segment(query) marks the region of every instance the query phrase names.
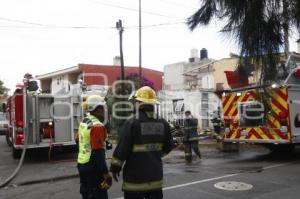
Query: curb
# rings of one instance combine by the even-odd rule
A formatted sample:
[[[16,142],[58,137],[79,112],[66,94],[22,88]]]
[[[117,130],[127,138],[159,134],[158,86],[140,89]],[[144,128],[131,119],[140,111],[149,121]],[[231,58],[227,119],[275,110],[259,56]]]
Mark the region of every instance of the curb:
[[[71,179],[79,177],[79,174],[69,174],[69,175],[53,177],[41,179],[25,181],[25,182],[16,183],[12,183],[7,186],[8,187],[16,187],[30,185],[38,184],[42,183],[53,182],[65,180]]]

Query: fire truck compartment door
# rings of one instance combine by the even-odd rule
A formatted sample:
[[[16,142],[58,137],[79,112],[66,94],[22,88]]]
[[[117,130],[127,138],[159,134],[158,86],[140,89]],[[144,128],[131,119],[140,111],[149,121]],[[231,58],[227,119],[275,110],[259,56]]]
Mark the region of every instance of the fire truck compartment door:
[[[299,88],[297,89],[289,89],[288,93],[289,99],[289,110],[291,126],[292,137],[299,137],[300,140],[300,92]]]
[[[35,96],[27,95],[26,98],[26,123],[27,127],[25,133],[26,131],[26,134],[27,144],[36,144],[37,142],[37,126],[36,107],[36,98]]]
[[[54,99],[53,112],[54,119],[55,135],[55,142],[65,142],[72,141],[72,113],[71,98],[69,97],[55,97]]]

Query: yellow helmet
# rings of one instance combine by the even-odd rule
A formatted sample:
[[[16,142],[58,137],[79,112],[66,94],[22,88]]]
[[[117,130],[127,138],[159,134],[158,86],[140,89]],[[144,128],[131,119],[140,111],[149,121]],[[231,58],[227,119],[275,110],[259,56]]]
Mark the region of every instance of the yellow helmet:
[[[98,95],[92,95],[88,97],[85,103],[86,109],[86,110],[90,112],[95,110],[98,106],[105,106],[106,103],[105,102],[104,98]]]
[[[148,86],[144,86],[137,90],[134,96],[134,99],[138,101],[150,104],[155,104],[160,103],[157,100],[156,94],[154,90]]]

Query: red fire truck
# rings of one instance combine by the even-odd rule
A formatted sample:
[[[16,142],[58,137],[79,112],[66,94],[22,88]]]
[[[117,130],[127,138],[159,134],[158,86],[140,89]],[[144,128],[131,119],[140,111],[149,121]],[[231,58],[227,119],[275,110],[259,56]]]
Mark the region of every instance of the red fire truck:
[[[19,86],[15,91],[13,95],[8,98],[9,129],[6,135],[7,144],[12,147],[12,154],[14,158],[19,158],[24,147],[28,149],[58,146],[76,146],[75,139],[79,124],[83,116],[81,105],[82,100],[80,95],[60,95],[54,96],[50,94],[37,94],[34,92],[29,92],[25,86]]]

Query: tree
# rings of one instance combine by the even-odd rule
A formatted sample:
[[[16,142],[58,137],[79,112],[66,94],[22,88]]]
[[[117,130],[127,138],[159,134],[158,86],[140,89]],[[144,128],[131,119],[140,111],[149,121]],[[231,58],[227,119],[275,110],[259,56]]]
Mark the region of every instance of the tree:
[[[0,94],[1,96],[5,96],[6,97],[9,90],[9,89],[5,87],[3,81],[0,80]]]
[[[109,89],[105,98],[106,98],[107,105],[108,109],[108,113],[111,117],[110,118],[110,128],[113,132],[117,132],[118,130],[123,124],[126,120],[124,119],[118,119],[113,117],[113,108],[114,104],[120,102],[124,102],[124,101],[128,102],[128,98],[121,98],[120,96],[124,95],[129,96],[133,91],[132,85],[127,82],[124,83],[124,89],[126,90],[122,90],[122,85],[118,84],[115,89],[115,93],[119,96],[115,96],[113,93],[112,88]],[[140,85],[140,81],[139,74],[135,73],[128,74],[125,78],[126,81],[131,81],[134,85],[134,89],[136,90],[143,86],[149,86],[155,90],[155,86],[153,81],[145,77],[142,77],[143,83],[142,81],[142,85]],[[121,112],[123,113],[117,113],[117,115],[125,116],[129,116],[132,112],[128,111],[127,112],[123,111]],[[120,107],[117,106],[117,108],[126,109],[130,109],[129,105],[120,104]]]
[[[5,87],[3,81],[0,80],[0,96],[1,102],[0,100],[1,104],[0,109],[1,112],[5,110],[2,110],[4,106],[3,106],[2,102],[3,104],[2,100],[5,100],[7,97],[9,89]]]
[[[300,0],[202,0],[202,5],[194,14],[187,19],[187,24],[190,29],[193,30],[200,25],[207,25],[214,19],[221,21],[225,21],[225,24],[221,30],[221,32],[230,36],[236,41],[240,48],[241,64],[245,67],[252,60],[261,65],[261,82],[269,82],[276,78],[276,67],[279,61],[278,54],[284,48],[287,57],[289,50],[289,45],[288,40],[291,28],[300,28]]]

